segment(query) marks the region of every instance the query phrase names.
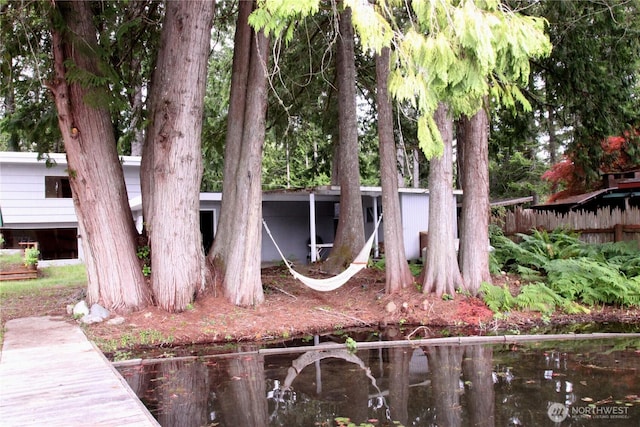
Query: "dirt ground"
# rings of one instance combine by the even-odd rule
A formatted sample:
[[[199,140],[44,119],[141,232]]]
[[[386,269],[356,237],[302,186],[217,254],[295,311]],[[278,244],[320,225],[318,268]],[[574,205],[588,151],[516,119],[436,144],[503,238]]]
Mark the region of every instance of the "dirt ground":
[[[448,328],[458,328],[466,334],[485,334],[502,330],[525,332],[542,325],[563,325],[575,323],[606,322],[640,323],[640,308],[624,309],[609,307],[596,307],[587,315],[573,316],[559,315],[543,320],[537,312],[512,313],[497,320],[480,299],[458,294],[451,301],[420,293],[415,286],[393,295],[386,295],[384,291],[384,272],[373,268],[363,270],[348,283],[335,291],[323,293],[311,290],[294,279],[284,267],[273,267],[262,270],[266,301],[257,307],[237,307],[225,300],[222,295],[211,295],[198,299],[186,312],[171,314],[154,307],[122,316],[122,324],[111,325],[106,322],[84,326],[86,332],[107,354],[141,344],[180,346],[196,344],[223,344],[262,341],[285,341],[293,338],[361,327],[376,328],[397,325],[398,338],[436,336]],[[82,288],[52,288],[36,294],[2,298],[1,323],[13,318],[40,315],[63,315],[74,321],[66,312],[66,306],[75,302],[82,294]],[[509,283],[515,291],[519,284],[516,277],[500,276],[494,278],[494,284]]]

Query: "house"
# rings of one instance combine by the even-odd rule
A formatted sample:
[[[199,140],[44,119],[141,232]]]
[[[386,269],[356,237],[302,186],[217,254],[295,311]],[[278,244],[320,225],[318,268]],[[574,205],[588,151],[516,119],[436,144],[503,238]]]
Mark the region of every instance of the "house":
[[[0,208],[2,219],[0,230],[5,240],[5,247],[16,248],[35,242],[39,244],[43,259],[82,258],[82,249],[77,230],[78,226],[66,170],[66,158],[64,154],[50,154],[48,162],[32,153],[0,152]],[[284,256],[297,263],[306,263],[326,256],[333,241],[339,215],[340,187],[324,186],[310,189],[264,191],[263,196],[263,218]],[[406,255],[408,260],[419,259],[421,251],[420,233],[428,230],[429,193],[426,189],[400,188],[398,194],[400,201]],[[215,237],[220,211],[222,197],[220,193],[200,193],[200,217],[204,248],[208,251]],[[139,171],[140,157],[121,157],[133,217],[139,230],[143,227]],[[380,187],[362,187],[361,191],[365,224],[365,233],[368,237],[374,231],[375,221],[382,211]],[[268,235],[264,232],[262,246],[262,262],[267,263],[280,263],[281,257]],[[374,255],[381,255],[383,232],[381,226],[376,234]],[[456,197],[460,191],[451,196]]]
[[[333,186],[322,186],[309,189],[283,190],[272,190],[263,192],[263,218],[276,243],[286,258],[295,263],[312,262],[327,255],[334,239],[339,213],[340,188]],[[421,250],[420,233],[428,230],[429,193],[427,189],[401,188],[398,193],[401,210],[405,251],[408,260],[420,259]],[[220,193],[200,193],[200,216],[204,247],[207,252],[214,239],[220,212],[222,198]],[[361,193],[366,237],[370,236],[375,227],[375,220],[382,212],[382,192],[380,187],[361,187]],[[267,234],[263,232],[262,259],[263,263],[277,263],[282,261],[277,249]],[[139,230],[143,227],[141,198],[130,200],[132,212]],[[378,230],[374,242],[374,256],[379,256],[383,241],[383,230],[381,225]],[[462,193],[455,191],[454,198]],[[455,217],[456,213],[454,209],[451,214]]]
[[[603,208],[607,208],[611,209],[616,208],[623,211],[628,210],[633,207],[640,208],[640,170],[633,170],[624,172],[603,174],[602,179],[602,188],[591,192],[559,198],[551,202],[532,206],[532,209],[539,211],[550,211],[564,214],[570,211],[575,211],[580,210],[584,211],[595,212]]]
[[[38,242],[42,260],[82,258],[82,248],[79,242],[77,220],[67,170],[66,154],[49,154],[40,159],[37,153],[27,152],[0,152],[0,232],[3,236],[6,248],[21,248]],[[129,197],[140,196],[140,180],[139,175],[140,157],[121,157]]]
[[[602,188],[586,193],[561,197],[557,194],[555,199],[547,203],[535,205],[528,209],[517,208],[512,212],[507,212],[502,221],[504,234],[510,236],[522,233],[528,233],[533,229],[543,230],[568,229],[579,233],[581,241],[595,244],[600,243],[624,241],[637,241],[640,245],[640,170],[617,173],[604,174]]]

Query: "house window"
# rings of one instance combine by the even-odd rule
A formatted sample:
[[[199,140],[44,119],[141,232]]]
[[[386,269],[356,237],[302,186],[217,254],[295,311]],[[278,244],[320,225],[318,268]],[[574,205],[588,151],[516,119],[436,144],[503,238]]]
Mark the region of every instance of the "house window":
[[[69,178],[64,176],[45,176],[45,198],[72,198],[72,194],[70,185]]]

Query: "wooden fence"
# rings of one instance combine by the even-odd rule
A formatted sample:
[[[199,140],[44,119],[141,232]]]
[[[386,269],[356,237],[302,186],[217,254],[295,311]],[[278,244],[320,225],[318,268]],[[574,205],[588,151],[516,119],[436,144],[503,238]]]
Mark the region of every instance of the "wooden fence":
[[[640,245],[640,209],[634,207],[626,210],[603,208],[595,212],[577,211],[572,211],[564,214],[547,211],[517,208],[513,211],[507,212],[503,218],[494,218],[493,222],[501,227],[508,236],[518,233],[528,233],[533,229],[552,230],[562,228],[579,232],[582,240],[588,243],[601,243],[619,241],[637,241]]]

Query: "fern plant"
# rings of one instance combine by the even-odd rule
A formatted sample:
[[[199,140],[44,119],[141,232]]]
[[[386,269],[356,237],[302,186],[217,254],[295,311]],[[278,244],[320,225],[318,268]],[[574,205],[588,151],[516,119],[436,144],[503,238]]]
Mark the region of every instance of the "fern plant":
[[[482,282],[480,290],[483,296],[485,303],[494,313],[511,311],[515,306],[515,299],[511,293],[507,285],[500,287],[486,282]]]
[[[549,286],[561,295],[574,301],[580,301],[588,305],[607,304],[613,304],[626,306],[640,304],[640,288],[637,284],[637,280],[629,280],[615,264],[605,263],[587,258],[577,258],[568,260],[556,261],[550,261],[545,267],[547,274]]]
[[[505,289],[487,284],[481,288],[487,305],[495,312],[510,310],[514,308],[539,311],[548,314],[557,309],[570,313],[589,312],[583,305],[613,304],[623,306],[640,305],[640,251],[636,242],[625,242],[601,244],[586,244],[580,241],[577,234],[559,230],[551,232],[533,230],[531,235],[519,235],[520,243],[516,243],[499,233],[492,235],[492,245],[496,248],[492,256],[495,271],[507,270],[518,273],[523,280],[534,283],[524,286],[518,295],[509,300],[510,295],[505,295]]]
[[[526,285],[521,288],[519,294],[515,297],[516,306],[521,310],[537,311],[548,315],[556,311],[556,307],[564,304],[564,299],[554,291],[541,282]]]

